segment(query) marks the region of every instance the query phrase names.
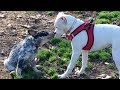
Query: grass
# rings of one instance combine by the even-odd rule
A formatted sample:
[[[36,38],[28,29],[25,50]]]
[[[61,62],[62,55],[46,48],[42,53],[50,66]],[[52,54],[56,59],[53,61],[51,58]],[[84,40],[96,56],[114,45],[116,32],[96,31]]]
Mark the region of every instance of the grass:
[[[36,57],[40,59],[40,61],[44,61],[50,57],[50,55],[51,57],[53,53],[49,50],[45,49],[41,49],[37,54]]]
[[[54,75],[56,71],[54,70],[56,69],[52,67],[48,69],[48,74],[52,76],[53,75]]]
[[[115,22],[120,19],[120,11],[102,11],[98,13],[97,18],[95,22],[97,24],[113,24],[111,23]]]
[[[94,22],[97,24],[110,24],[111,23],[109,19],[101,18],[103,19],[98,19]]]
[[[111,63],[110,63],[106,66],[110,69],[115,69],[114,65]]]
[[[47,11],[47,13],[49,16],[53,16],[54,11]]]

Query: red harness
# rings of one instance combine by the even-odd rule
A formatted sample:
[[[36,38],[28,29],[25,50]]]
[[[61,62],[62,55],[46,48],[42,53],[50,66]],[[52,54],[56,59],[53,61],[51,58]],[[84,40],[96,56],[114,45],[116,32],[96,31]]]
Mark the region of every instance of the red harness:
[[[79,33],[84,30],[86,31],[88,36],[88,40],[86,46],[82,48],[84,49],[82,50],[90,50],[94,42],[94,33],[93,32],[94,28],[94,24],[89,22],[86,22],[84,23],[78,27],[71,33],[69,34],[71,35],[66,35],[66,38],[70,40],[71,42],[73,38]]]

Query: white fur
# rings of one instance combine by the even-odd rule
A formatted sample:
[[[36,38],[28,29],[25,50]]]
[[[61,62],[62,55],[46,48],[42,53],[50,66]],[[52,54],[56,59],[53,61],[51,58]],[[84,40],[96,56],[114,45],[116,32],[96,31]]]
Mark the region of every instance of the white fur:
[[[90,51],[94,51],[102,49],[107,47],[111,45],[112,47],[112,53],[113,59],[115,62],[117,68],[119,72],[119,79],[120,77],[120,27],[116,25],[106,24],[95,24],[94,31],[94,43]],[[87,66],[88,55],[88,51],[86,50],[82,50],[82,48],[86,45],[88,37],[87,38],[87,34],[86,31],[82,31],[82,32],[78,34],[78,35],[74,37],[71,43],[72,47],[72,54],[71,59],[66,71],[61,75],[59,75],[59,78],[65,78],[70,74],[71,74],[72,71],[75,66],[75,63],[78,58],[82,52],[82,66],[80,70],[76,72],[77,76],[78,76],[83,73],[84,73],[84,71]],[[56,33],[55,36],[57,37],[61,37],[61,35],[65,33],[69,30],[73,23],[75,19],[78,21],[74,24],[73,30],[72,28],[71,32],[73,31],[79,26],[85,22],[81,20],[74,17],[70,15],[66,15],[66,14],[60,12],[57,16],[54,23],[55,29],[56,27],[55,32]],[[64,21],[65,20],[61,19],[61,17],[65,17],[67,21],[66,25],[65,23],[64,25]]]

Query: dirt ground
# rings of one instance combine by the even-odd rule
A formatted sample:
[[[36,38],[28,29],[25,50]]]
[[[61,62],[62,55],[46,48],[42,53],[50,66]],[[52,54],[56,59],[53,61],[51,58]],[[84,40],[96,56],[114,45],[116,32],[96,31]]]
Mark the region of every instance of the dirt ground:
[[[11,77],[4,67],[3,64],[4,59],[8,57],[10,51],[14,44],[18,43],[21,40],[25,37],[26,33],[27,30],[31,28],[34,29],[41,31],[40,30],[50,31],[54,31],[53,23],[56,16],[58,12],[59,11],[52,12],[53,15],[49,15],[49,13],[47,13],[51,11],[1,11],[0,12],[0,79],[11,79]],[[93,66],[95,66],[94,71],[87,73],[92,77],[89,77],[94,79],[94,78],[101,74],[101,71],[102,69],[102,71],[107,70],[106,74],[110,75],[113,74],[112,71],[105,68],[105,64],[98,62],[97,63],[93,63]],[[94,19],[96,16],[96,12],[94,11],[86,11],[88,12],[82,11],[81,11],[80,15],[79,12],[69,11],[70,12],[66,12],[66,13],[74,15],[79,18],[84,19],[86,17],[92,16]],[[101,67],[101,70],[99,70],[100,69]]]

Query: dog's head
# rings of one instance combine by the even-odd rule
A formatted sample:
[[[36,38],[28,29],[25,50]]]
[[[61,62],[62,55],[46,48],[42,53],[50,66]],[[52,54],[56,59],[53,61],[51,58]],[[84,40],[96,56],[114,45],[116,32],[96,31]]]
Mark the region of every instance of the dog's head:
[[[76,18],[70,15],[67,15],[62,12],[59,12],[56,18],[54,23],[55,31],[54,32],[56,37],[60,37],[69,30],[73,23],[73,22]]]
[[[32,36],[33,38],[34,36],[34,43],[38,46],[43,44],[47,42],[54,37],[54,33],[53,32],[49,33],[47,31],[43,31],[39,32],[34,30],[28,30],[28,34]]]

